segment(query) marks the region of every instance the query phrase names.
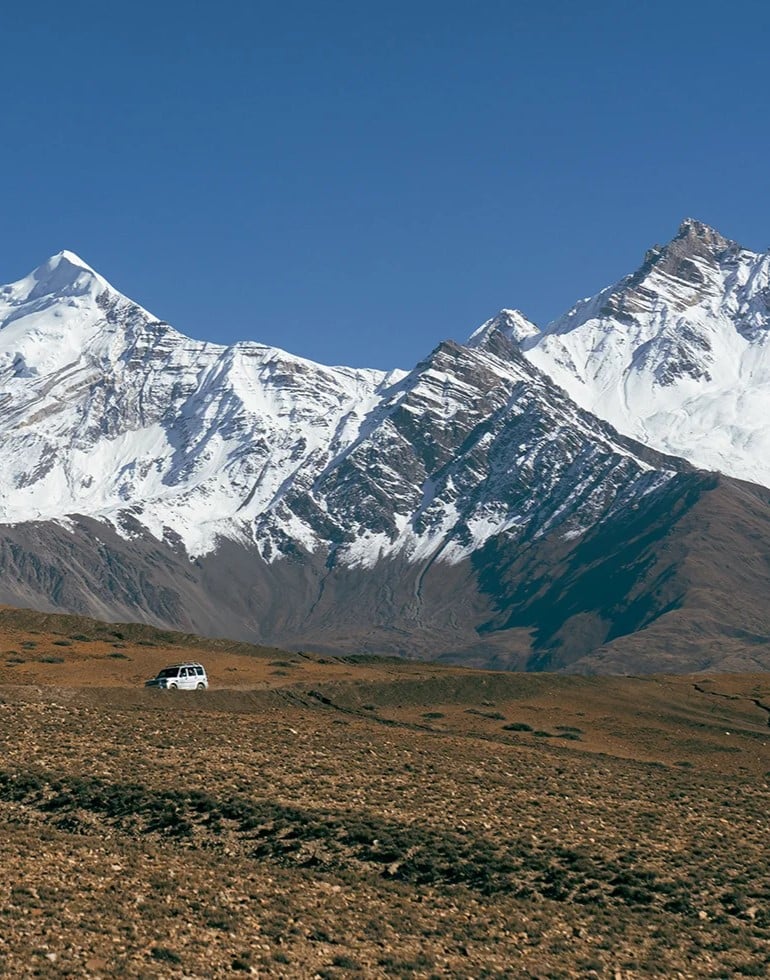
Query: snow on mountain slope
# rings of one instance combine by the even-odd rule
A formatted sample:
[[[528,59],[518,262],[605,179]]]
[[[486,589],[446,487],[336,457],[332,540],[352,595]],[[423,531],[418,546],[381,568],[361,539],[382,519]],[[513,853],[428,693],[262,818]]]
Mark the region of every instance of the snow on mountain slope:
[[[581,410],[518,352],[536,328],[512,310],[486,325],[474,346],[443,344],[410,373],[329,368],[253,342],[226,347],[189,340],[116,291],[77,256],[63,251],[25,278],[0,291],[0,523],[65,519],[78,513],[110,522],[125,538],[149,530],[156,538],[181,543],[193,557],[214,550],[220,537],[255,545],[267,561],[302,550],[328,554],[328,564],[367,565],[397,553],[412,561],[460,561],[497,533],[525,539],[556,529],[569,537],[669,480],[673,472]]]
[[[583,302],[539,332],[523,331],[519,343],[527,358],[561,385],[578,404],[610,422],[618,430],[664,452],[684,457],[698,466],[770,486],[770,317],[770,254],[754,254],[697,221],[687,219],[669,245],[650,249],[640,270]],[[483,342],[483,334],[471,342]]]
[[[503,534],[514,540],[557,532],[572,537],[619,508],[666,484],[674,471],[643,460],[644,448],[626,443],[601,421],[579,409],[558,387],[526,361],[501,331],[496,348],[475,349],[445,342],[403,379],[387,389],[362,428],[359,437],[310,485],[292,487],[276,508],[265,513],[258,523],[257,539],[268,543],[268,559],[283,527],[293,527],[295,538],[320,541],[330,552],[330,565],[337,562],[371,567],[386,556],[401,552],[414,562],[461,561],[493,536]]]
[[[361,419],[379,392],[393,377],[377,371],[327,368],[260,344],[242,343],[229,348],[188,339],[113,289],[107,282],[74,254],[62,251],[21,281],[0,289],[0,497],[0,522],[62,519],[75,512],[107,519],[127,535],[139,524],[158,537],[178,535],[192,554],[210,551],[219,535],[248,536],[252,518],[270,506],[297,474],[323,469],[332,454],[356,436]]]
[[[538,327],[524,316],[520,311],[504,309],[483,324],[472,334],[467,343],[469,347],[478,348],[486,346],[490,338],[501,336],[507,340],[523,346],[539,337],[540,331]]]

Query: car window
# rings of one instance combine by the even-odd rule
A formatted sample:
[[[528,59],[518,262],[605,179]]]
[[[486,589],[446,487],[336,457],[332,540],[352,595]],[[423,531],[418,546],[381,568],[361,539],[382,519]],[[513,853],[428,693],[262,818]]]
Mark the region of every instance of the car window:
[[[157,677],[166,678],[178,677],[178,668],[166,668],[161,671]]]
[[[185,679],[188,675],[187,668],[181,668],[180,671],[180,677],[185,677]]]
[[[195,668],[196,673],[200,676],[204,676],[204,669],[199,666]]]

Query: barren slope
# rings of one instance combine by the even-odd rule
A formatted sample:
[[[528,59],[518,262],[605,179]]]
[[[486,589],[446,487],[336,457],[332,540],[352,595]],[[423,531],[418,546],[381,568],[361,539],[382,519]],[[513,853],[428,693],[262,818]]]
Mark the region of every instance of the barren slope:
[[[254,670],[273,688],[167,695],[127,685],[137,664],[115,659],[107,687],[80,687],[80,655],[64,647],[65,664],[28,663],[27,687],[0,682],[0,862],[0,971],[12,976],[221,977],[242,973],[286,978],[404,977],[714,977],[763,974],[770,966],[766,848],[770,761],[767,676],[604,678],[484,673],[425,664],[309,662],[288,656],[283,668],[242,651],[215,648],[205,656],[212,676],[227,684],[229,667],[236,663],[240,682]],[[139,638],[126,637],[126,657],[140,655]],[[55,687],[46,683],[49,668],[61,668]]]
[[[217,554],[192,562],[176,548],[138,536],[129,543],[96,522],[80,521],[77,535],[53,525],[23,525],[0,534],[0,602],[56,610],[73,609],[106,619],[144,619],[156,625],[321,653],[377,653],[509,669],[545,669],[632,673],[767,669],[770,665],[770,613],[765,599],[770,590],[770,493],[764,488],[698,472],[680,474],[663,488],[572,538],[557,531],[520,538],[497,535],[471,557],[459,563],[382,561],[374,569],[331,568],[302,551],[268,566],[250,548],[224,543]]]

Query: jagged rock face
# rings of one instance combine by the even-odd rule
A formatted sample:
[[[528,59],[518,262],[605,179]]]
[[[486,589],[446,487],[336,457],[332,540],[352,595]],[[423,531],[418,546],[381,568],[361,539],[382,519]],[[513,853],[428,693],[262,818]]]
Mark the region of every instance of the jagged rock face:
[[[671,243],[650,250],[641,269],[590,299],[583,301],[538,334],[525,337],[520,344],[528,359],[564,388],[582,406],[610,422],[616,429],[664,452],[685,457],[698,466],[770,486],[770,431],[766,424],[770,375],[770,255],[750,252],[699,222],[687,219]]]
[[[303,523],[312,537],[330,550],[330,562],[371,567],[386,557],[403,553],[410,561],[458,561],[469,556],[490,537],[502,533],[514,540],[559,529],[559,533],[576,535],[613,510],[660,487],[670,479],[676,463],[656,469],[645,457],[644,450],[622,442],[610,429],[581,411],[555,386],[509,346],[502,356],[445,342],[405,378],[387,390],[362,427],[359,438],[311,484],[295,483],[277,508],[262,517],[255,536],[258,541],[277,541],[279,529]]]

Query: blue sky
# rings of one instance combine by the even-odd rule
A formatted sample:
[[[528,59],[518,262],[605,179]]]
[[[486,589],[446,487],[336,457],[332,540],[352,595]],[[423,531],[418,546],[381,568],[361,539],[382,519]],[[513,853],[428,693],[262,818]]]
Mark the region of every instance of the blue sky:
[[[264,2],[136,1],[130,5],[42,0],[3,11],[0,183],[4,191],[0,245],[0,282],[18,278],[62,247],[75,250],[125,293],[189,335],[216,341],[259,340],[326,363],[408,368],[446,336],[461,339],[502,306],[514,306],[541,324],[640,264],[646,247],[672,237],[682,217],[695,216],[758,251],[770,243],[767,35],[770,29],[770,4],[763,2],[520,2],[499,0]]]

